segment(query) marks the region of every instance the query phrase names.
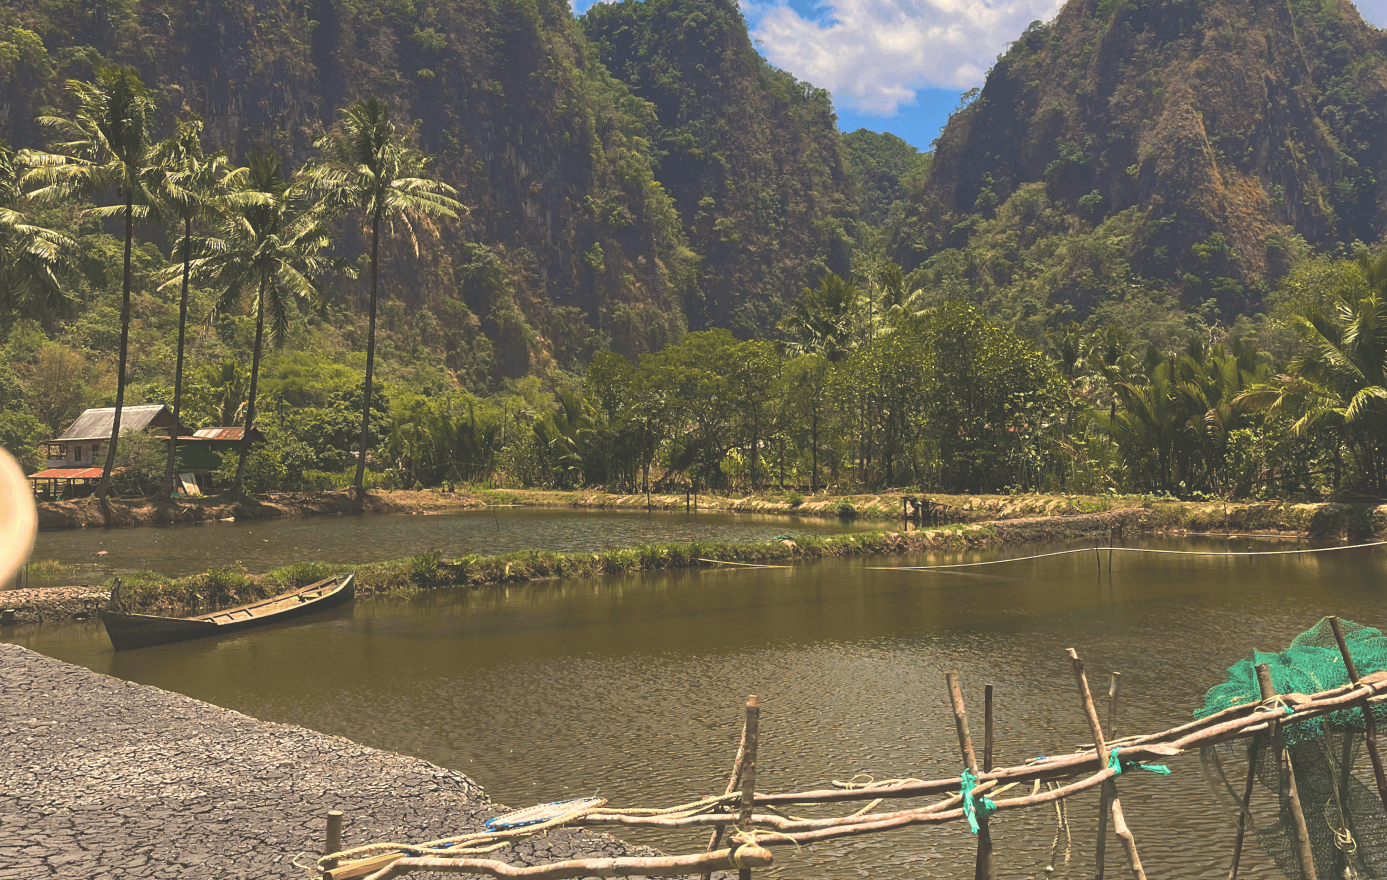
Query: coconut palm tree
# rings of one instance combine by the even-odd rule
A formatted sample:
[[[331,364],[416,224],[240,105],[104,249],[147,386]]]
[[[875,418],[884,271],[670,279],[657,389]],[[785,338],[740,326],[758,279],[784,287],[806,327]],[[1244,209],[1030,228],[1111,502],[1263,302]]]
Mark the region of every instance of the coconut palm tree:
[[[333,210],[358,213],[370,235],[371,280],[362,424],[354,486],[358,500],[362,497],[373,381],[379,265],[379,245],[382,223],[390,233],[399,221],[418,257],[419,231],[429,228],[433,218],[454,217],[466,208],[451,197],[457,192],[450,186],[426,176],[428,157],[410,145],[413,132],[400,132],[390,120],[388,104],[374,96],[356,102],[343,110],[340,122],[315,143],[322,154],[306,173],[307,186]]]
[[[69,304],[62,290],[61,278],[76,272],[73,254],[76,244],[65,235],[30,223],[22,211],[29,199],[20,186],[21,166],[15,153],[4,141],[0,141],[0,322],[19,316],[48,320],[65,314]]]
[[[818,288],[805,288],[801,295],[787,303],[787,313],[778,326],[791,339],[787,347],[796,354],[815,352],[821,354],[830,362],[837,363],[847,358],[853,343],[853,324],[861,293],[856,287],[834,273],[827,273],[822,279]]]
[[[190,274],[215,286],[220,292],[214,311],[219,314],[238,308],[246,297],[251,296],[250,308],[257,320],[244,424],[245,428],[231,494],[241,496],[257,400],[259,367],[261,363],[267,318],[272,342],[280,346],[287,335],[292,298],[316,304],[320,294],[312,279],[329,268],[324,253],[332,243],[323,216],[284,175],[281,158],[273,151],[251,151],[247,166],[228,173],[222,180],[226,191],[220,203],[214,236],[205,244],[204,255],[191,259]]]
[[[70,81],[68,85],[78,104],[74,117],[39,117],[40,124],[55,131],[59,140],[53,152],[23,151],[19,159],[31,168],[23,177],[25,184],[35,186],[30,195],[38,200],[67,198],[116,191],[121,204],[90,209],[87,213],[100,218],[123,218],[125,238],[122,291],[121,332],[114,420],[98,496],[103,503],[110,490],[111,474],[116,456],[125,391],[130,319],[131,261],[134,220],[148,216],[151,193],[159,176],[150,159],[154,105],[135,68],[108,66],[98,69],[94,82]]]
[[[1368,487],[1378,493],[1387,492],[1387,251],[1375,259],[1361,250],[1355,263],[1332,292],[1327,310],[1312,304],[1289,319],[1301,338],[1302,350],[1290,363],[1287,374],[1239,396],[1239,404],[1294,417],[1293,436],[1305,436],[1316,430],[1347,448],[1356,460]]]
[[[193,239],[193,222],[210,214],[221,189],[221,179],[228,169],[225,153],[205,154],[201,142],[203,119],[195,116],[180,123],[174,135],[158,144],[154,150],[153,161],[163,172],[156,195],[164,215],[171,220],[181,221],[183,234],[180,244],[183,263],[168,270],[165,288],[177,282],[181,285],[173,406],[176,427],[181,424],[182,386]],[[171,432],[165,476],[160,493],[166,497],[173,491],[176,459],[177,427]]]

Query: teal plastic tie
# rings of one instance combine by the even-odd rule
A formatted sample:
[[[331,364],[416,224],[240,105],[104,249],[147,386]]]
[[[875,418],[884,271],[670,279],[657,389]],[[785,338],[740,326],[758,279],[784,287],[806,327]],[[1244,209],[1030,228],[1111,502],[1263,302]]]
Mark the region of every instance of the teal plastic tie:
[[[1295,710],[1294,706],[1288,704],[1284,706],[1286,715],[1293,714]]]
[[[1112,748],[1107,768],[1112,770],[1119,775],[1126,769],[1134,767],[1161,775],[1170,775],[1172,771],[1167,765],[1151,764],[1136,762],[1122,762],[1119,758],[1119,748]]]
[[[979,798],[974,795],[973,791],[977,784],[977,778],[970,770],[964,769],[961,774],[961,795],[964,813],[972,832],[978,835],[980,828],[979,819],[984,820],[995,812],[996,806],[994,802],[985,796]]]

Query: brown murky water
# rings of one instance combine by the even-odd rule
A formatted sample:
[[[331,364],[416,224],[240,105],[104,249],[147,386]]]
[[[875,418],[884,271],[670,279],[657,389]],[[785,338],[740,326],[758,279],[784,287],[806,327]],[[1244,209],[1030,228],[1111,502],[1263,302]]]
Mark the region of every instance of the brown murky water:
[[[787,790],[863,774],[937,779],[961,767],[942,675],[958,669],[979,728],[983,683],[997,686],[997,764],[1006,765],[1089,742],[1064,649],[1078,648],[1099,691],[1113,669],[1124,673],[1118,733],[1156,730],[1183,722],[1230,665],[1252,648],[1277,649],[1328,613],[1376,626],[1387,624],[1387,547],[1313,555],[1248,559],[1120,555],[1099,575],[1089,554],[944,574],[871,570],[870,566],[960,561],[963,555],[837,560],[785,569],[698,570],[635,578],[564,582],[401,600],[367,600],[293,625],[114,655],[97,624],[15,630],[8,638],[58,658],[272,720],[294,723],[463,770],[480,781],[497,801],[516,806],[597,793],[620,805],[662,806],[723,790],[748,692],[764,698],[760,790]],[[1234,826],[1203,783],[1196,755],[1172,760],[1174,775],[1124,774],[1120,782],[1125,809],[1150,877],[1226,877]],[[970,876],[974,840],[958,823],[777,852],[781,878],[910,878]],[[992,825],[1001,877],[1043,877],[1057,832],[1055,811],[1001,814]],[[1068,869],[1062,833],[1054,876],[1091,877],[1097,792],[1072,799]],[[675,852],[701,848],[703,836],[627,836]],[[1247,541],[1165,541],[1149,547],[1246,551]],[[1268,858],[1253,844],[1244,860],[1244,877],[1275,877]],[[1125,869],[1114,838],[1108,865]],[[1009,548],[1010,557],[1055,548]]]

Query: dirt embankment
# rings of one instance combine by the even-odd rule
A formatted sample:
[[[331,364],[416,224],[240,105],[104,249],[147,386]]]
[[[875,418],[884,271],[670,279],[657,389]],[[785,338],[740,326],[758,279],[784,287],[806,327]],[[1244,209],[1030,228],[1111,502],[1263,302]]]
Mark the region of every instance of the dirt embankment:
[[[805,497],[792,493],[767,493],[743,496],[699,495],[696,502],[698,511],[821,517],[849,517],[878,522],[901,522],[906,498],[926,498],[939,508],[939,522],[976,524],[1034,518],[1065,517],[1138,509],[1151,511],[1154,531],[1167,534],[1247,534],[1358,539],[1387,533],[1387,504],[1322,502],[1298,503],[1281,501],[1245,502],[1159,500],[1134,496],[1014,495],[916,495],[900,492],[879,493],[840,495],[823,493]],[[535,490],[497,490],[480,492],[481,499],[489,504],[590,509],[648,509],[671,511],[693,509],[693,499],[682,495],[625,495],[596,492],[566,492]]]
[[[424,490],[368,493],[359,509],[349,492],[307,493],[269,493],[255,498],[237,499],[219,496],[180,499],[138,498],[110,499],[104,507],[95,497],[39,504],[39,529],[46,530],[91,527],[127,527],[232,520],[337,515],[361,512],[369,514],[422,514],[443,513],[484,506],[475,496]]]

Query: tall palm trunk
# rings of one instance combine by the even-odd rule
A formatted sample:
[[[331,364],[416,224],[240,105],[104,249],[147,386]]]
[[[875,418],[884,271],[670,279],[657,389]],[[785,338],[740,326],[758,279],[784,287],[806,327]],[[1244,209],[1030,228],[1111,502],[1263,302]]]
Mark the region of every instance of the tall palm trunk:
[[[186,321],[189,291],[191,236],[191,216],[185,219],[185,231],[183,261],[183,268],[175,374],[174,404],[173,408],[175,424],[171,432],[166,470],[163,486],[163,494],[167,497],[173,492],[178,430],[181,423],[181,388],[183,373]]]
[[[237,468],[231,493],[237,497],[243,494],[244,473],[251,441],[251,433],[255,415],[258,381],[258,374],[263,348],[264,322],[264,309],[267,279],[262,279],[257,302],[256,329],[251,378],[243,435]]]
[[[362,425],[354,487],[358,500],[362,498],[364,491],[364,481],[371,400],[372,396],[378,285],[378,252],[380,217],[378,210],[373,218],[372,231],[371,286],[369,305],[368,342],[363,404]]]
[[[98,493],[99,500],[104,503],[109,493],[111,478],[116,457],[125,390],[130,318],[131,261],[133,234],[133,190],[126,190],[125,218],[126,222],[123,277],[123,292],[117,394],[109,446]]]

